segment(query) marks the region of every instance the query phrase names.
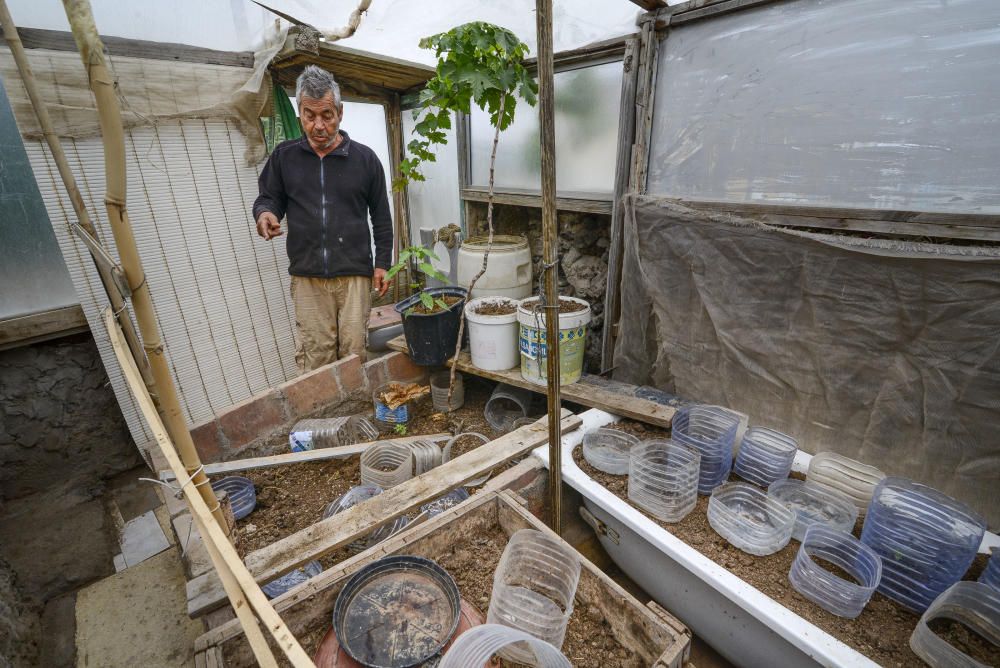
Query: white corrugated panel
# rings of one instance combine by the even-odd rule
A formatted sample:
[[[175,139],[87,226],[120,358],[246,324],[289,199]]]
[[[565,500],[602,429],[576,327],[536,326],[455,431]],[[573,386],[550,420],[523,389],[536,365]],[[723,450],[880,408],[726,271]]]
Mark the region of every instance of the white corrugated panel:
[[[295,376],[293,316],[283,235],[268,243],[257,237],[251,215],[259,167],[246,167],[243,157],[247,142],[236,126],[225,120],[185,120],[127,130],[128,210],[170,364],[188,423],[194,424],[212,417],[216,412]],[[137,444],[144,445],[150,438],[118,368],[98,313],[108,302],[86,248],[70,233],[71,207],[47,149],[39,141],[26,141],[27,151],[68,268],[124,414]],[[103,149],[99,138],[63,140],[69,162],[103,243],[116,254],[103,203],[104,183]]]

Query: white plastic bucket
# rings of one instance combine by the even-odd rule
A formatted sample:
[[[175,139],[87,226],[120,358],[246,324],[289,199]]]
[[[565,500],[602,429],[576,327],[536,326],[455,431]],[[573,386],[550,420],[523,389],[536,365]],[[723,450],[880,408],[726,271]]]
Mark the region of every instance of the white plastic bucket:
[[[486,272],[479,279],[469,297],[473,299],[484,296],[501,296],[516,299],[521,299],[532,295],[532,267],[531,252],[526,238],[522,236],[495,235]],[[483,257],[487,247],[487,236],[470,238],[463,242],[457,254],[457,285],[468,286],[473,277],[482,269]]]
[[[547,384],[546,325],[545,313],[540,312],[536,314],[533,310],[538,301],[538,297],[531,297],[520,301],[517,316],[519,327],[519,347],[521,362],[521,375],[527,381],[543,385]],[[584,310],[571,313],[559,314],[560,384],[567,385],[576,382],[582,374],[588,324],[591,320],[591,310],[586,300],[570,297],[560,297],[560,299],[576,302],[585,306]]]
[[[516,367],[518,363],[518,345],[517,300],[501,297],[481,297],[466,303],[465,316],[468,322],[471,356],[473,365],[480,369],[494,371],[506,370]],[[479,305],[507,302],[515,306],[515,312],[505,315],[480,315],[475,312]]]

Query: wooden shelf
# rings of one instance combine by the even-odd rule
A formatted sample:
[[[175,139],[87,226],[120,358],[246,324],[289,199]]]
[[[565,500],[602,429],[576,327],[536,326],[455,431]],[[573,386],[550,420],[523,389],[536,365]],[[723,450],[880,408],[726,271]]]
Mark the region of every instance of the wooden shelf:
[[[603,410],[623,417],[666,428],[670,427],[676,409],[652,401],[610,391],[586,382],[579,382],[561,386],[561,395],[564,400]],[[461,352],[456,366],[459,371],[530,390],[542,394],[546,393],[547,387],[529,382],[522,377],[519,368],[503,371],[486,371],[474,366],[468,353]],[[389,349],[407,354],[409,353],[404,337],[400,336],[387,342]]]

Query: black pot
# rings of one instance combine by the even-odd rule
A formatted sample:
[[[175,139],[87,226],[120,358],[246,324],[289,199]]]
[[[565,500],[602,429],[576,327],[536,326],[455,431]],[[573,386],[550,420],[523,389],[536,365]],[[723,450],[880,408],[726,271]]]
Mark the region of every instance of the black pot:
[[[429,314],[412,313],[406,316],[407,310],[420,304],[419,292],[396,304],[394,308],[402,316],[403,330],[411,358],[414,363],[421,366],[440,366],[453,356],[456,345],[461,314],[465,304],[467,291],[462,288],[452,286],[448,287],[432,288],[423,290],[434,297],[457,296],[462,298],[447,310]]]

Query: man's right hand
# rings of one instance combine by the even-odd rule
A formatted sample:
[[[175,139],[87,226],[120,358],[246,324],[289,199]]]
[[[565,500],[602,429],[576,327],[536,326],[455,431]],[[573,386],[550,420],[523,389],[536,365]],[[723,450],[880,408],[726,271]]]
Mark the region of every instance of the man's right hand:
[[[266,240],[269,240],[283,234],[278,218],[272,212],[264,211],[260,215],[256,222],[258,234]]]

